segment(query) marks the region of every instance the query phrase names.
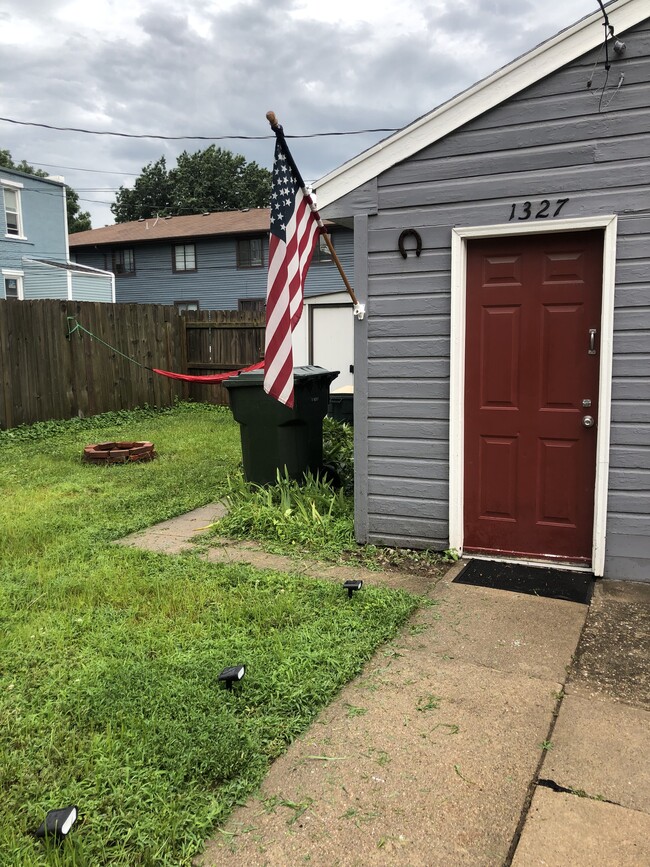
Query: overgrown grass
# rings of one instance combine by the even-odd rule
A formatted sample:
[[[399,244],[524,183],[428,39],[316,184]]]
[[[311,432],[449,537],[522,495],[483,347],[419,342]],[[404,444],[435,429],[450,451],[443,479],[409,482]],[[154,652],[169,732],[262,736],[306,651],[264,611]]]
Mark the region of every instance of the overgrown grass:
[[[356,548],[353,525],[353,500],[341,489],[335,490],[330,483],[309,473],[301,484],[278,472],[276,484],[263,487],[246,483],[240,472],[230,476],[225,501],[228,508],[227,514],[215,524],[214,532],[222,536],[245,539],[250,538],[265,542],[268,549],[284,553],[309,554],[325,560],[337,560],[343,552]]]
[[[240,461],[239,430],[227,409],[182,405],[171,412],[145,411],[19,431],[0,437],[0,786],[0,863],[10,865],[187,865],[211,829],[261,780],[269,764],[360,667],[380,642],[390,637],[417,603],[405,593],[369,588],[349,601],[337,586],[244,567],[211,565],[192,555],[172,557],[111,545],[118,537],[222,496]],[[81,450],[86,443],[114,439],[153,439],[160,457],[153,463],[103,467],[81,464]],[[48,849],[28,836],[49,808],[69,803],[79,805],[80,819],[62,850]],[[220,690],[217,676],[222,667],[243,662],[248,669],[239,691]]]
[[[329,465],[334,466],[344,486],[336,489],[328,479],[308,474],[300,483],[279,472],[275,485],[260,486],[246,483],[240,471],[229,477],[225,502],[228,508],[227,514],[216,522],[211,531],[198,544],[205,546],[214,536],[257,540],[266,551],[302,558],[306,555],[326,562],[351,563],[373,570],[390,569],[415,572],[437,578],[458,556],[452,551],[413,550],[356,544],[354,529],[354,503],[352,495],[346,492],[353,474],[352,458],[345,455],[351,447],[351,428],[332,421],[327,434],[334,458]]]

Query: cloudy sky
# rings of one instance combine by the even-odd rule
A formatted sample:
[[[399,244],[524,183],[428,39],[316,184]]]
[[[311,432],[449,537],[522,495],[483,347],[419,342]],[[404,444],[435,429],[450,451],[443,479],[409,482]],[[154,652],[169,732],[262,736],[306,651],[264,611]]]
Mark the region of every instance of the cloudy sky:
[[[302,134],[382,128],[399,128],[598,7],[596,0],[318,0],[25,0],[0,0],[0,116],[18,121],[137,134],[228,136],[263,136],[271,134],[264,113],[273,108],[287,133]],[[137,139],[54,131],[9,123],[0,120],[0,149],[9,149],[16,161],[24,159],[64,178],[77,190],[96,227],[114,222],[109,207],[120,184],[130,185],[143,166],[164,154],[170,167],[180,151],[203,149],[211,142]],[[365,134],[295,140],[291,150],[306,180],[315,180],[385,135]],[[270,169],[273,142],[226,140],[214,142]]]

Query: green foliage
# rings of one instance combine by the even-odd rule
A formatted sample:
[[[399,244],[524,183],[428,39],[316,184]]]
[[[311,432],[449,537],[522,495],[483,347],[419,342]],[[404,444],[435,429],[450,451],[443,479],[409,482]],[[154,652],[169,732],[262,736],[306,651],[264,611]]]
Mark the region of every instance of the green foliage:
[[[79,197],[75,190],[66,185],[66,202],[68,229],[70,235],[72,234],[93,229],[92,228],[90,212],[82,211],[79,202]]]
[[[354,546],[353,517],[353,503],[341,489],[335,491],[330,482],[308,473],[302,483],[289,479],[287,472],[283,475],[278,472],[276,485],[267,486],[249,485],[239,473],[229,478],[226,500],[229,513],[216,524],[216,533],[236,538],[254,538],[276,544],[276,550],[295,550],[301,553],[309,552],[324,558],[337,558],[342,550]]]
[[[40,441],[54,436],[75,435],[79,432],[97,429],[125,427],[136,421],[140,421],[148,417],[154,417],[162,413],[172,412],[173,407],[157,408],[146,407],[130,410],[112,411],[86,418],[74,417],[68,420],[51,420],[39,422],[29,425],[23,425],[0,431],[0,446],[13,443],[17,444],[32,441]]]
[[[0,781],[0,862],[24,867],[187,866],[217,822],[260,783],[270,760],[280,754],[372,653],[379,642],[389,639],[417,603],[406,594],[367,587],[350,605],[342,604],[338,585],[239,566],[217,566],[193,555],[169,556],[111,544],[122,536],[225,495],[240,458],[239,430],[228,411],[186,403],[168,412],[144,410],[41,426],[0,442]],[[160,457],[150,463],[107,467],[82,464],[80,457],[85,443],[119,438],[153,440]],[[51,806],[79,803],[80,819],[62,850],[44,847],[28,835]],[[238,690],[221,690],[216,677],[223,666],[243,662],[247,675]]]
[[[15,163],[12,158],[11,154],[9,150],[3,149],[5,150],[0,150],[0,166],[8,168],[12,168],[16,170],[27,174],[31,174],[38,177],[47,177],[48,173],[42,169],[38,169],[32,166],[23,160],[19,163]]]
[[[164,156],[144,167],[132,188],[120,187],[111,209],[118,223],[156,216],[182,215],[268,206],[271,188],[271,173],[254,162],[247,162],[244,157],[213,145],[191,154],[185,151],[178,157],[176,167],[168,170]]]
[[[75,190],[66,184],[66,200],[68,231],[70,234],[91,229],[91,217],[90,213],[81,211],[79,201],[79,197]],[[19,171],[41,177],[47,177],[48,173],[44,170],[35,168],[23,160],[19,163],[14,163],[9,150],[0,150],[0,165],[9,168],[13,168]]]
[[[354,488],[354,449],[353,428],[349,425],[326,416],[323,421],[323,459],[324,463],[332,466],[335,470],[340,479],[346,494],[351,494]]]

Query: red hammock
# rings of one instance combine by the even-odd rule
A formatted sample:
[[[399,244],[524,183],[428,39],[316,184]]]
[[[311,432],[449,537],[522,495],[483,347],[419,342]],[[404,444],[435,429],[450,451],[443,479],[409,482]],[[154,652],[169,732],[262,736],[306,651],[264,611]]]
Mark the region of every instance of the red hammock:
[[[238,370],[230,371],[225,373],[212,375],[200,376],[186,375],[158,369],[152,368],[153,372],[166,377],[178,380],[208,384],[216,384],[239,374],[264,368],[264,360],[251,366]]]

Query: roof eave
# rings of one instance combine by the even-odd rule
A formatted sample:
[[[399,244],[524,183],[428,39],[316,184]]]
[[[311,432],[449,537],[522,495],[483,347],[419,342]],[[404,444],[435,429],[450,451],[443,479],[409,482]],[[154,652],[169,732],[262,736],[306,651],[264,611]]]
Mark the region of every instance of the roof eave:
[[[601,11],[597,10],[456,96],[383,141],[332,171],[314,184],[321,210],[393,166],[444,137],[460,127],[601,44],[603,40],[603,20]],[[607,7],[608,17],[616,33],[621,33],[648,17],[647,9],[642,9],[644,0],[621,0],[620,5]]]

